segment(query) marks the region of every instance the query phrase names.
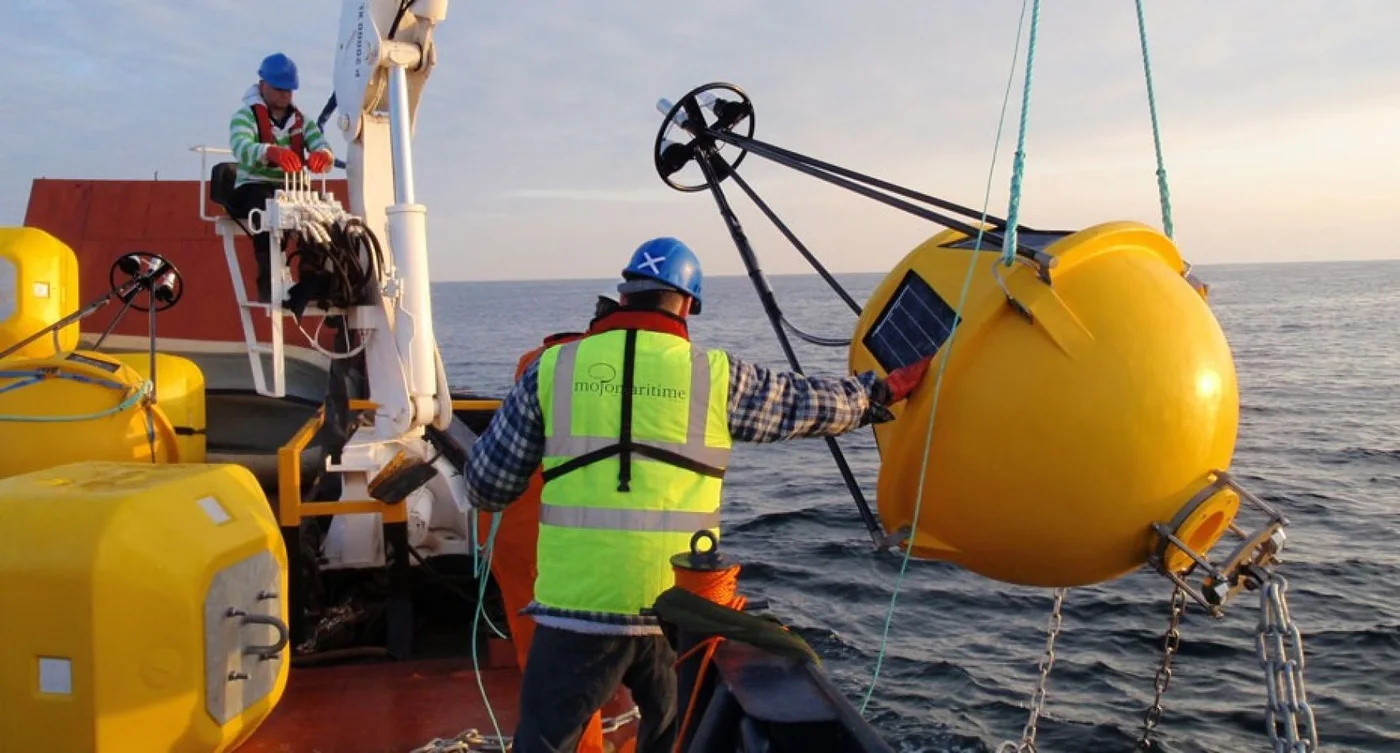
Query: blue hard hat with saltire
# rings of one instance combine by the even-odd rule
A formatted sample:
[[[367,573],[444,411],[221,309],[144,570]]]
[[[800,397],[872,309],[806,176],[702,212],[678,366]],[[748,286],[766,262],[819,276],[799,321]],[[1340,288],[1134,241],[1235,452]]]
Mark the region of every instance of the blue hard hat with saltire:
[[[670,237],[659,237],[645,242],[636,249],[622,273],[625,281],[618,285],[618,293],[625,294],[653,290],[670,290],[689,295],[693,300],[690,313],[697,314],[701,313],[702,293],[702,273],[699,259],[691,249],[678,239]]]

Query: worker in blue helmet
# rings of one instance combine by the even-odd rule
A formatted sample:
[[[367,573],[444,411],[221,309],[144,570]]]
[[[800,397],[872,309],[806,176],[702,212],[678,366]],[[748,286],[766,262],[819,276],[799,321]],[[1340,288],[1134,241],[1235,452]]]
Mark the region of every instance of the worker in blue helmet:
[[[525,491],[537,466],[543,466],[535,594],[525,611],[537,624],[525,669],[513,750],[519,753],[572,750],[587,719],[622,684],[627,686],[641,713],[636,750],[640,753],[670,753],[678,736],[676,654],[649,608],[675,582],[669,557],[686,551],[696,530],[709,530],[718,538],[722,481],[733,441],[764,443],[803,437],[831,437],[894,418],[890,408],[919,386],[930,362],[927,358],[882,376],[874,370],[839,378],[775,371],[691,342],[686,318],[702,308],[702,270],[698,257],[680,240],[662,236],[639,245],[622,271],[619,309],[594,322],[584,338],[549,346],[525,369],[480,438],[470,447],[465,473],[468,500],[482,511],[502,511]]]
[[[648,291],[678,291],[689,299],[687,314],[701,314],[702,300],[702,272],[699,260],[691,249],[679,240],[669,237],[663,237],[650,240],[638,247],[622,273],[624,280],[618,287],[618,292],[624,295],[642,293]]]
[[[231,116],[229,126],[229,144],[238,167],[229,208],[236,219],[245,220],[252,209],[263,209],[289,173],[301,173],[304,165],[314,173],[325,173],[334,162],[333,151],[315,120],[307,119],[293,103],[293,92],[300,88],[296,63],[284,54],[276,53],[263,58],[257,70],[258,81],[245,90],[240,107]],[[264,232],[252,235],[257,268],[258,301],[268,302],[270,297],[270,262],[269,235]]]

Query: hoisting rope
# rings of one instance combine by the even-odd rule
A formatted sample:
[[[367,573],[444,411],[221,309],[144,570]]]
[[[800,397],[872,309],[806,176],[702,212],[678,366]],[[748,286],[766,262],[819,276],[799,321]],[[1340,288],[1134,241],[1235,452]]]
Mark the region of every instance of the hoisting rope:
[[[1140,41],[1156,160],[1156,174],[1163,221],[1164,233],[1169,239],[1173,237],[1173,225],[1168,184],[1162,149],[1148,49],[1148,45],[1142,0],[1135,0]]]
[[[1019,208],[1025,157],[1025,146],[1037,35],[1040,4],[1039,0],[1035,0],[1032,7],[1030,29],[1028,39],[1026,65],[1023,84],[1022,102],[1019,123],[1017,147],[1013,164],[1008,210],[1006,231],[1003,235],[1003,264],[1009,267],[1014,262],[1017,245]],[[1018,27],[1017,52],[1019,52],[1019,29]],[[1024,19],[1024,1],[1022,15]]]
[[[478,585],[477,601],[472,622],[472,658],[474,675],[485,706],[501,750],[507,750],[509,745],[501,730],[490,703],[482,676],[478,653],[479,641],[477,637],[480,621],[484,614],[484,603],[496,535],[501,521],[502,513],[498,512],[492,514],[492,520],[476,574]],[[471,545],[476,546],[475,539]]]
[[[871,683],[860,706],[860,713],[864,715],[875,689],[887,650],[889,634],[898,598],[912,554],[916,527],[920,514],[928,468],[934,422],[946,368],[951,359],[959,328],[955,327],[946,341],[947,350],[936,372],[923,456],[911,526],[901,565],[890,599]],[[960,297],[955,309],[955,321],[961,321],[973,276],[980,254],[995,169],[1014,77],[1028,0],[1023,1],[1013,52],[1013,58],[999,118],[975,245],[969,256],[969,261]],[[1008,218],[1008,238],[1014,237],[1015,219],[1014,214]],[[1013,240],[1010,247],[1013,254],[1016,247]],[[1034,0],[1037,8],[1040,0]],[[1021,123],[1024,129],[1024,115]]]

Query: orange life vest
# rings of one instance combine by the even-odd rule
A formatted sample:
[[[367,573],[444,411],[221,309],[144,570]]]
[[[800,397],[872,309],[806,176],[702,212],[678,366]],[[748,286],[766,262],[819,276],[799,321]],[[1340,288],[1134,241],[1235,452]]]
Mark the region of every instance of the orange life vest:
[[[256,121],[260,143],[277,144],[273,133],[271,120],[268,108],[265,104],[256,103],[251,106]],[[288,148],[300,158],[305,159],[304,120],[303,116],[299,109],[291,107],[293,120],[291,142]]]

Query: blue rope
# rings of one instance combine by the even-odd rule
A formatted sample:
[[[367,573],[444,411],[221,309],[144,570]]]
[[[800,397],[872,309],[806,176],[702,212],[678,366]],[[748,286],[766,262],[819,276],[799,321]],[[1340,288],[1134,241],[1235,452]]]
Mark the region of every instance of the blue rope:
[[[113,407],[92,413],[69,416],[27,415],[6,415],[0,414],[0,422],[35,423],[53,423],[80,422],[108,417],[125,411],[137,405],[150,394],[153,387],[152,383],[148,379],[129,394],[123,400]]]
[[[1161,144],[1159,124],[1156,107],[1148,49],[1148,45],[1142,0],[1136,0],[1136,10],[1151,122],[1157,168],[1156,173],[1165,235],[1169,238],[1173,238],[1173,226],[1167,177]]]
[[[1024,151],[1028,119],[1033,68],[1038,28],[1040,0],[1034,0],[1032,8],[1019,126],[1017,148],[1014,159],[1011,183],[1006,231],[1003,236],[1003,262],[1007,267],[1013,263],[1017,246],[1019,206],[1021,194],[1025,155]]]
[[[26,378],[30,380],[24,385],[47,379],[67,379],[72,381],[120,390],[127,390],[128,384],[101,377],[95,377],[82,374],[42,369],[26,369],[16,371],[10,370],[0,371],[0,379],[19,379]],[[17,385],[10,385],[7,390]]]
[[[29,375],[0,389],[1,394],[32,385],[43,381],[42,377],[37,375]],[[5,377],[7,374],[0,374],[0,377]]]
[[[872,679],[860,708],[860,713],[864,715],[876,687],[887,651],[888,639],[897,602],[912,554],[916,527],[919,518],[927,474],[933,427],[946,367],[950,360],[960,327],[955,327],[947,340],[947,351],[939,366],[936,376],[930,410],[923,462],[921,469],[909,540],[906,546],[900,569],[891,595]],[[1013,53],[1013,57],[995,139],[993,153],[984,195],[984,203],[974,248],[969,255],[969,262],[960,297],[955,310],[956,321],[961,321],[978,259],[981,252],[996,163],[1005,123],[1005,118],[1014,79],[1016,61],[1019,55],[1020,40],[1025,21],[1026,0],[1023,1]]]
[[[472,658],[475,678],[485,706],[502,750],[506,750],[506,743],[498,721],[494,714],[482,678],[478,654],[479,642],[476,637],[479,627],[479,621],[484,615],[484,603],[488,580],[483,573],[488,572],[494,549],[494,544],[501,518],[501,512],[492,514],[492,520],[482,558],[482,572],[478,572],[478,599],[472,623]]]
[[[476,537],[477,515],[471,514],[469,524],[471,529],[473,560],[473,572],[479,583],[490,575],[490,558],[482,556],[489,550],[493,550],[494,544],[494,534],[495,522],[492,530],[488,530],[488,541],[480,546],[476,545]],[[504,640],[508,639],[506,634],[496,626],[489,616],[482,611],[481,618],[485,620],[488,627],[496,636]],[[494,522],[502,514],[496,513],[492,515]]]

